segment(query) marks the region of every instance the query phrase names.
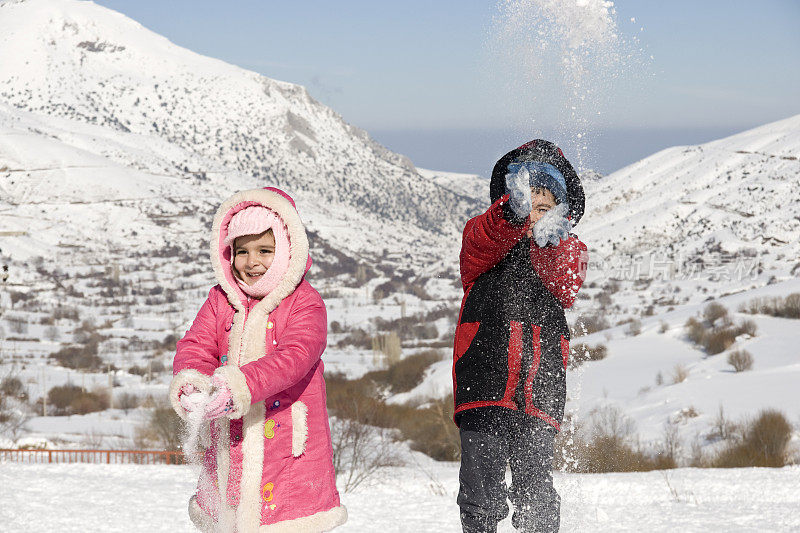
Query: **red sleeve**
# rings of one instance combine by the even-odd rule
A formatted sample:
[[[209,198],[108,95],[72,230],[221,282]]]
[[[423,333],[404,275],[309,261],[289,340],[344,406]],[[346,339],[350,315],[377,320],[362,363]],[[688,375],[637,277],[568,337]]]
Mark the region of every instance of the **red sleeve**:
[[[513,224],[503,217],[503,204],[508,201],[509,196],[505,195],[498,200],[484,213],[468,221],[464,230],[460,258],[460,265],[462,284],[465,289],[477,279],[480,275],[494,267],[514,246],[523,237],[528,226],[528,218],[520,225]]]
[[[195,369],[210,376],[219,365],[219,354],[216,331],[216,309],[214,303],[213,288],[207,299],[201,308],[191,326],[182,339],[177,342],[176,353],[173,363],[173,376],[185,369]]]
[[[531,249],[531,259],[533,267],[548,289],[559,301],[565,309],[571,307],[585,278],[588,258],[587,246],[572,235],[567,239],[554,246],[539,247],[533,243]]]
[[[319,361],[326,346],[327,338],[327,317],[324,302],[317,292],[312,290],[303,292],[295,301],[286,326],[279,339],[276,351],[267,356],[243,365],[240,369],[244,375],[251,394],[251,403],[254,404],[290,387],[305,377],[315,364]]]

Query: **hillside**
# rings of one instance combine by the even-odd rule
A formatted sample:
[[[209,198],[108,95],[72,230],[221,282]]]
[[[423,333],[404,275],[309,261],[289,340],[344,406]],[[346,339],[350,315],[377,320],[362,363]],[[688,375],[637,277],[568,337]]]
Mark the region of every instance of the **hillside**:
[[[476,208],[477,202],[420,176],[408,158],[390,152],[311,97],[303,87],[271,79],[179,47],[120,14],[89,2],[76,0],[27,0],[0,2],[0,104],[6,131],[2,156],[3,201],[13,207],[27,202],[110,201],[166,197],[174,212],[160,221],[179,235],[190,220],[204,231],[204,221],[177,215],[197,213],[197,201],[204,201],[203,213],[235,190],[270,185],[286,188],[297,200],[304,218],[323,241],[354,256],[365,256],[376,262],[384,252],[402,251],[413,245],[422,251],[416,267],[431,263],[433,252],[447,246],[459,232],[463,219]],[[58,156],[44,156],[44,167],[25,155],[64,152],[65,174]],[[79,167],[94,167],[96,172],[80,172],[80,182],[71,179]],[[105,165],[127,170],[118,175],[101,171]],[[119,213],[94,206],[108,220]],[[112,242],[125,237],[109,231]],[[17,116],[9,107],[30,113]]]
[[[179,47],[122,15],[88,2],[73,0],[0,1],[0,262],[10,268],[0,295],[0,378],[14,376],[23,382],[32,416],[20,442],[73,445],[105,439],[106,445],[129,446],[137,429],[166,391],[175,341],[185,331],[214,281],[208,261],[208,232],[217,204],[236,189],[280,185],[294,196],[310,234],[314,266],[308,275],[326,300],[331,333],[325,356],[326,369],[354,379],[391,363],[389,354],[373,348],[385,336],[396,334],[397,359],[432,349],[444,359],[429,367],[417,387],[386,396],[388,403],[421,403],[446,396],[451,389],[449,353],[461,292],[458,276],[458,251],[464,221],[486,206],[488,182],[477,176],[415,168],[407,158],[393,154],[310,97],[304,88],[271,79]],[[643,440],[661,439],[665,422],[678,420],[685,444],[707,433],[720,404],[732,419],[771,405],[792,412],[791,389],[797,379],[796,320],[738,313],[738,306],[756,297],[798,292],[800,215],[800,115],[706,144],[666,149],[610,175],[585,180],[587,212],[575,231],[590,248],[589,275],[575,305],[567,314],[577,333],[572,344],[606,345],[607,358],[585,364],[570,376],[570,410],[585,419],[597,405],[618,406],[636,422]],[[710,357],[687,339],[685,321],[700,314],[711,299],[725,304],[733,320],[753,319],[758,331],[754,337],[739,337],[723,353]],[[41,398],[61,384],[110,392],[114,408],[88,414],[42,416]],[[732,374],[725,362],[728,352],[746,348],[756,358],[752,372]],[[671,385],[669,378],[676,365],[684,366],[689,378]],[[135,407],[120,408],[124,395],[135,396]]]

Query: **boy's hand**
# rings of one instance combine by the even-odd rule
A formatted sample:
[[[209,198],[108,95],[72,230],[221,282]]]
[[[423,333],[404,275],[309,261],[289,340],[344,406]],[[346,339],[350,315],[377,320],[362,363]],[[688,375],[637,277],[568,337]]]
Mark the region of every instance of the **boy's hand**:
[[[506,174],[505,178],[506,182],[506,193],[510,195],[509,205],[515,215],[522,219],[527,218],[531,212],[532,208],[530,181],[530,174],[525,166],[521,166],[517,172]]]
[[[572,227],[571,222],[566,218],[568,214],[568,209],[567,205],[562,203],[557,205],[545,213],[533,226],[533,238],[538,247],[544,247],[549,243],[555,246],[562,240],[566,240]]]

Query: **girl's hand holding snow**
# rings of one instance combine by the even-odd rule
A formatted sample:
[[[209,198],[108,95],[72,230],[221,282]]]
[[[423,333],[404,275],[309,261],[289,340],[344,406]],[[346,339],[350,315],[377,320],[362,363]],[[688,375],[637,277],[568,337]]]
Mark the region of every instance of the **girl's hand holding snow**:
[[[233,402],[232,393],[224,378],[215,374],[212,378],[211,383],[216,390],[214,393],[213,389],[210,399],[204,409],[204,417],[208,419],[216,419],[233,409]]]
[[[533,237],[538,247],[544,247],[549,243],[555,246],[562,240],[566,240],[572,227],[571,222],[567,219],[568,211],[568,206],[564,203],[557,205],[545,213],[533,226]]]
[[[193,384],[185,384],[180,390],[178,394],[179,401],[184,410],[190,413],[196,409],[197,409],[202,395],[198,389]]]
[[[532,208],[532,204],[530,182],[530,174],[528,170],[525,166],[521,166],[517,172],[506,174],[505,178],[506,182],[506,194],[509,194],[509,205],[514,213],[520,218],[526,218],[530,215]]]

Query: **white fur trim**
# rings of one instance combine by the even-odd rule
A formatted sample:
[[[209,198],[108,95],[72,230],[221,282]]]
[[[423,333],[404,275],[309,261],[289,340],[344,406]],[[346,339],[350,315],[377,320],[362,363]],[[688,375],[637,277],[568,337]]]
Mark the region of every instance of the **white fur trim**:
[[[240,418],[249,411],[252,398],[246,379],[242,371],[237,367],[230,365],[226,365],[216,369],[213,375],[218,375],[222,377],[231,389],[233,402],[233,410],[227,414],[227,418],[236,419]]]
[[[217,479],[221,502],[220,507],[227,503],[227,490],[230,465],[230,420],[221,416],[211,422],[216,425],[217,435]]]
[[[189,501],[189,505],[188,510],[190,519],[197,529],[205,533],[215,533],[215,524],[211,516],[204,511],[197,502],[196,496],[192,496]]]
[[[304,453],[308,435],[307,412],[307,407],[302,401],[296,401],[291,405],[292,425],[292,455],[297,458]]]
[[[345,506],[340,506],[311,515],[268,525],[263,525],[258,529],[258,533],[319,533],[331,530],[343,524],[347,521],[347,512]]]
[[[188,413],[179,402],[179,392],[184,385],[190,384],[194,385],[197,389],[203,392],[208,392],[211,388],[210,381],[210,377],[195,369],[184,369],[174,376],[171,382],[169,390],[169,397],[171,405],[177,414],[183,419],[187,419]]]
[[[251,406],[250,410],[243,418],[243,439],[242,446],[243,464],[240,488],[240,499],[236,519],[237,530],[241,532],[257,532],[261,521],[261,484],[263,472],[264,448],[264,425],[266,410],[264,402],[259,402]]]
[[[331,530],[347,522],[347,512],[345,506],[338,506],[312,515],[268,525],[260,525],[257,529],[258,533],[318,533]],[[189,502],[189,516],[195,527],[204,533],[217,533],[228,530],[221,529],[221,525],[215,524],[211,516],[204,512],[196,501],[196,497],[194,495]]]

